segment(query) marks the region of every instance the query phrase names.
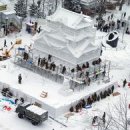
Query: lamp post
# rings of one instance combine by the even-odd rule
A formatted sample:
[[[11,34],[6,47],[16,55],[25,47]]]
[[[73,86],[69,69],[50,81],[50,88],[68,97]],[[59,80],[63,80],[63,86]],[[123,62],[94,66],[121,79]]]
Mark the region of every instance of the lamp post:
[[[8,17],[6,17],[5,22],[6,22],[5,25],[6,23],[5,28],[5,34],[7,37],[8,29]]]

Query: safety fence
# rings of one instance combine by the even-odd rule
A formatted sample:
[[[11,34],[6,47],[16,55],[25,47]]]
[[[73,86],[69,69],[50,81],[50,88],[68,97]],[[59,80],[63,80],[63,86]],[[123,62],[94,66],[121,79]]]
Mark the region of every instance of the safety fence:
[[[93,82],[99,80],[104,80],[104,82],[109,81],[109,75],[110,63],[111,62],[107,61],[104,63],[99,64],[101,65],[97,65],[93,67],[89,67],[88,69],[84,70],[83,74],[80,73],[82,72],[71,73],[65,72],[67,73],[63,74],[57,70],[53,71],[49,69],[44,68],[46,67],[41,67],[36,64],[38,63],[34,63],[32,59],[24,60],[23,61],[23,57],[17,57],[19,56],[15,57],[15,61],[14,62],[15,64],[20,66],[24,68],[26,68],[34,72],[39,74],[44,77],[61,84],[63,83],[65,78],[68,79],[69,83],[71,89],[73,89],[73,91],[78,89],[78,90],[82,89],[86,86],[90,84],[86,79],[85,81],[85,75],[86,71],[89,71],[90,74],[89,75],[90,81]],[[93,72],[95,71],[96,73]],[[81,78],[80,76],[81,74]]]

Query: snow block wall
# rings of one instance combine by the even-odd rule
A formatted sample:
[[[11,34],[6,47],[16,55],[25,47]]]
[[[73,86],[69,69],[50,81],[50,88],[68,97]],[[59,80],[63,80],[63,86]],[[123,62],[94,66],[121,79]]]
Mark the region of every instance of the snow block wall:
[[[79,100],[74,100],[62,105],[56,105],[54,106],[41,100],[34,97],[33,96],[21,91],[17,89],[13,88],[7,84],[1,83],[0,81],[0,91],[5,87],[9,87],[11,92],[13,93],[14,97],[18,98],[22,97],[26,100],[25,101],[32,103],[36,103],[35,102],[41,105],[41,107],[49,112],[49,116],[53,117],[54,118],[55,118],[69,111],[69,110],[71,106],[75,106],[81,99],[86,99],[93,94],[94,94],[95,91],[97,94],[97,95],[101,92],[103,92],[109,88],[110,88],[114,85],[115,88],[119,86],[118,85],[117,82],[111,82],[104,85],[98,86],[100,87],[96,90],[91,91],[90,93],[86,93],[86,95],[81,98],[77,99]]]

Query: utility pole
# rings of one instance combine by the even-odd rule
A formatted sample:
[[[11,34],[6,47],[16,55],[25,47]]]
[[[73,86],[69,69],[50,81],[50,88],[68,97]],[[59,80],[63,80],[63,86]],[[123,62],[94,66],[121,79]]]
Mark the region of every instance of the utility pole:
[[[120,3],[119,10],[122,10],[122,7],[125,2],[125,0],[121,0]]]
[[[28,0],[26,0],[26,12],[27,10],[27,6]]]
[[[55,11],[56,11],[58,4],[58,0],[55,0]]]
[[[128,5],[130,5],[130,0],[128,0]]]
[[[43,5],[42,3],[43,7],[42,11],[43,13],[43,17],[45,17],[45,0],[43,0]]]
[[[100,2],[99,7],[100,5],[99,14],[98,12],[99,19],[102,19],[102,17],[106,10],[106,0],[100,0]]]

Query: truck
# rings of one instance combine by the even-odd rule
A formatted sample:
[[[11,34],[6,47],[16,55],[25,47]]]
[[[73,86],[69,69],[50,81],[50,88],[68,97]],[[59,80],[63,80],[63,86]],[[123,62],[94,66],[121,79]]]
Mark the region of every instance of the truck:
[[[48,119],[48,111],[43,109],[44,108],[40,108],[40,107],[33,104],[25,103],[18,105],[16,108],[15,112],[18,113],[18,117],[22,119],[22,118],[26,118],[30,120],[33,125],[38,125],[42,123],[44,121]]]

